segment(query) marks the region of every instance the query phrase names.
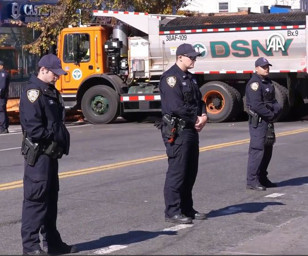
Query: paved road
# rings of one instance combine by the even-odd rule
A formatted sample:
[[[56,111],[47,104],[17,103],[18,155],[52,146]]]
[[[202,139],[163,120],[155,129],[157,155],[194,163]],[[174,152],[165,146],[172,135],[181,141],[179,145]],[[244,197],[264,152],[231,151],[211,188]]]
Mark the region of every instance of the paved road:
[[[70,155],[60,160],[60,192],[58,226],[64,241],[71,244],[77,244],[81,254],[148,255],[171,254],[171,255],[240,254],[298,255],[308,254],[307,237],[308,217],[307,194],[308,190],[307,159],[306,151],[308,126],[306,121],[276,123],[277,141],[269,168],[271,180],[278,182],[279,187],[262,192],[246,191],[245,182],[249,136],[246,122],[214,124],[208,124],[200,136],[200,167],[194,191],[194,200],[196,209],[210,213],[207,221],[196,221],[191,225],[174,225],[164,222],[162,192],[167,161],[159,132],[154,128],[152,123],[125,123],[120,120],[116,123],[108,125],[80,125],[68,124],[72,140],[72,146]],[[10,134],[0,136],[0,196],[1,208],[0,231],[0,254],[16,255],[21,253],[20,224],[22,192],[23,159],[19,152],[21,136],[19,125],[10,126]]]

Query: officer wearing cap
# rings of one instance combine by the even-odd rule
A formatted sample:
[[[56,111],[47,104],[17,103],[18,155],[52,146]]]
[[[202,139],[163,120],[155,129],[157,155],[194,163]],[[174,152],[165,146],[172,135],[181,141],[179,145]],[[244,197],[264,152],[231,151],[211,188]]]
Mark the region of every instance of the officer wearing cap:
[[[6,107],[8,98],[8,88],[10,81],[9,75],[4,69],[4,62],[0,60],[0,134],[8,133],[9,121]]]
[[[247,189],[258,191],[263,191],[270,187],[276,187],[277,185],[269,180],[267,176],[268,175],[267,168],[272,157],[273,145],[275,142],[275,135],[273,122],[281,110],[281,107],[275,98],[275,89],[269,76],[270,64],[266,58],[260,57],[255,62],[255,72],[249,81],[246,86],[246,101],[247,111],[249,115],[249,122],[250,142],[248,155],[247,178]]]
[[[58,160],[64,154],[68,155],[70,143],[70,135],[64,123],[64,108],[62,99],[59,93],[55,87],[56,82],[60,76],[67,73],[62,69],[60,59],[55,55],[49,54],[42,57],[38,63],[39,68],[37,76],[32,76],[23,91],[20,100],[20,120],[23,132],[22,153],[25,158],[25,163],[23,184],[24,190],[24,196],[22,212],[22,225],[21,230],[23,253],[27,255],[36,255],[72,253],[77,252],[77,248],[66,244],[62,240],[56,226],[59,183],[58,170]],[[40,234],[42,235],[43,245],[43,251],[40,245]]]
[[[182,44],[177,48],[176,55],[176,63],[162,75],[159,86],[161,97],[161,104],[163,119],[161,130],[163,141],[165,145],[168,158],[168,169],[166,175],[164,188],[165,210],[165,221],[174,223],[185,224],[192,223],[192,219],[197,219],[201,220],[206,219],[206,214],[199,212],[193,208],[192,190],[195,182],[198,170],[199,146],[199,133],[203,128],[207,121],[206,109],[197,83],[194,77],[188,70],[194,67],[196,59],[200,54],[189,44]]]

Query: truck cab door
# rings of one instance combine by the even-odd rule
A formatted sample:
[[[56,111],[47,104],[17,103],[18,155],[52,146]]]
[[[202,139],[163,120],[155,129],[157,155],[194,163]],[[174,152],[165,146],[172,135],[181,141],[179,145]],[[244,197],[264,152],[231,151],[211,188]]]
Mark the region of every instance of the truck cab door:
[[[67,75],[59,77],[61,80],[59,86],[57,83],[57,88],[63,93],[76,93],[80,85],[84,79],[96,73],[101,71],[96,62],[94,57],[95,51],[92,41],[94,41],[95,34],[93,31],[77,32],[69,32],[63,35],[62,40],[62,52],[60,53],[60,57],[62,61],[62,65],[63,69],[67,72]]]

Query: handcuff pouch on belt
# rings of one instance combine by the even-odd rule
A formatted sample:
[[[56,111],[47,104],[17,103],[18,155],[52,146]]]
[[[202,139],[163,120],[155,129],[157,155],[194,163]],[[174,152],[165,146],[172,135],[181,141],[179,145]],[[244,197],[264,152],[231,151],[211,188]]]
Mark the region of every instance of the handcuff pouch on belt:
[[[276,142],[276,138],[275,134],[274,125],[273,123],[268,123],[268,126],[265,139],[264,145],[267,146],[271,146]]]
[[[60,159],[63,155],[63,148],[59,146],[57,142],[53,141],[52,141],[50,145],[43,150],[43,154],[47,155],[54,159]]]
[[[174,141],[177,135],[185,128],[186,124],[187,123],[183,120],[179,118],[172,116],[168,114],[164,114],[162,118],[163,122],[166,124],[166,128],[164,131],[165,134],[168,139],[168,142],[172,144]]]

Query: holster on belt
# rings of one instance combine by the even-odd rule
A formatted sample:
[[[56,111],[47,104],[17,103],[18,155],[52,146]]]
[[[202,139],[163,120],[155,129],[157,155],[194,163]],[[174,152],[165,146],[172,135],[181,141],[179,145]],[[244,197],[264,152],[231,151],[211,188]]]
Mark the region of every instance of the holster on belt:
[[[165,134],[168,138],[168,142],[171,143],[173,143],[177,135],[185,128],[186,122],[183,120],[179,118],[172,116],[168,114],[164,114],[162,118],[163,121],[166,125],[166,129],[164,130]]]
[[[25,136],[24,135],[22,143],[21,150],[22,155],[24,155],[26,161],[30,166],[34,166],[39,156],[42,152],[41,153],[41,149],[38,143],[33,143],[30,139]]]
[[[247,111],[247,112],[249,116],[249,122],[251,123],[253,128],[259,127],[258,126],[258,125],[261,121],[262,120],[260,116],[255,112],[248,108]]]

